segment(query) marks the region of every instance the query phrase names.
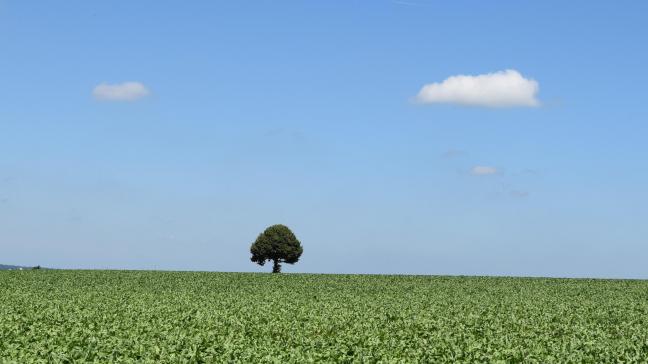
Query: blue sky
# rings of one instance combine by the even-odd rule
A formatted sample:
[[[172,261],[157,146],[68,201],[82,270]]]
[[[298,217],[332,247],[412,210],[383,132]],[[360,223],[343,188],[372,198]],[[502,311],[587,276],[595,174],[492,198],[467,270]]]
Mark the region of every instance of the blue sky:
[[[268,271],[249,262],[249,245],[266,226],[279,222],[291,227],[305,247],[300,263],[283,269],[288,272],[456,274],[648,278],[648,164],[646,93],[648,59],[645,2],[486,2],[472,1],[437,2],[418,0],[360,2],[236,1],[219,2],[89,1],[44,2],[3,0],[0,9],[0,263],[58,267],[243,271]],[[452,76],[502,75],[505,70],[517,70],[526,86],[535,81],[538,89],[522,96],[539,105],[468,105],[460,100],[416,99],[424,85],[448,86],[442,82]],[[124,82],[134,82],[141,90],[129,95]],[[507,82],[485,93],[510,92]],[[100,92],[114,86],[122,99]]]

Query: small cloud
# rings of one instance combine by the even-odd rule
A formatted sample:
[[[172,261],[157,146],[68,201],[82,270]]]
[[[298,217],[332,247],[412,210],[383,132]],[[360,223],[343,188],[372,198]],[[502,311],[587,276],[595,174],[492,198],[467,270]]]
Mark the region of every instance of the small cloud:
[[[94,88],[92,93],[95,99],[102,101],[135,101],[145,97],[150,94],[149,90],[140,82],[125,82],[118,84],[111,84],[103,83],[98,85]]]
[[[471,169],[471,174],[474,175],[478,176],[489,175],[493,175],[498,173],[498,169],[494,167],[488,166],[476,166]]]
[[[536,96],[539,89],[538,82],[524,77],[516,70],[506,70],[497,72],[473,76],[469,75],[458,75],[447,78],[441,82],[424,85],[416,97],[416,101],[423,104],[432,104],[437,103],[456,104],[468,106],[495,107],[535,107],[541,105]]]
[[[444,158],[448,158],[448,159],[452,158],[456,158],[464,155],[465,153],[464,151],[455,149],[449,149],[441,155]]]

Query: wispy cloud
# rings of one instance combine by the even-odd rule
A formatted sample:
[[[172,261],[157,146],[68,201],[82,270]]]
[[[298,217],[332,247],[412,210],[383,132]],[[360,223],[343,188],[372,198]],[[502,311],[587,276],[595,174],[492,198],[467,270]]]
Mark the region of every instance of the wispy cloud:
[[[442,154],[441,157],[450,159],[451,158],[456,158],[464,155],[465,153],[464,151],[456,149],[449,149]]]
[[[443,81],[424,85],[415,98],[417,102],[424,104],[436,104],[440,103],[487,107],[534,107],[540,105],[537,95],[539,88],[538,82],[532,79],[527,79],[515,70],[506,70],[497,72],[473,76],[469,75],[459,75],[448,77]]]
[[[412,1],[395,0],[391,2],[394,3],[392,4],[407,6],[421,6],[425,5],[424,3]]]
[[[494,175],[498,173],[499,172],[497,168],[496,167],[488,166],[474,166],[471,170],[471,174],[477,176]]]
[[[509,195],[515,198],[524,198],[528,197],[530,193],[528,191],[518,190],[513,189],[515,190],[510,190],[508,191]]]
[[[504,194],[516,199],[523,199],[529,197],[530,193],[529,191],[516,188],[507,183],[502,183],[501,187],[502,189],[503,194]]]
[[[150,91],[140,82],[129,81],[117,84],[111,84],[103,83],[98,85],[93,89],[92,93],[95,99],[103,101],[135,101],[143,98],[149,95]]]

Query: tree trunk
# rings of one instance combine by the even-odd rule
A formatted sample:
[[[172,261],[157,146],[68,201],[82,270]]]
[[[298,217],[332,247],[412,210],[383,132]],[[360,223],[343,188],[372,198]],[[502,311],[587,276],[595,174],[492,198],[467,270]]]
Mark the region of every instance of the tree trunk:
[[[280,273],[281,271],[281,266],[278,259],[276,260],[274,260],[273,267],[273,273]]]

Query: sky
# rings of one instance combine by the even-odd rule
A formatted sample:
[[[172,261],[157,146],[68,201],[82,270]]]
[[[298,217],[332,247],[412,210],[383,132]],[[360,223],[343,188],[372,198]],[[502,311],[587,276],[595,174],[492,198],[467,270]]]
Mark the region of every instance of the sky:
[[[62,1],[0,0],[0,263],[62,268],[239,271],[269,271],[250,262],[249,244],[270,224],[288,225],[304,245],[304,254],[296,266],[285,265],[284,272],[546,276],[559,277],[648,278],[648,149],[647,98],[648,31],[645,24],[648,1],[580,1],[502,2],[399,0],[355,1]]]

